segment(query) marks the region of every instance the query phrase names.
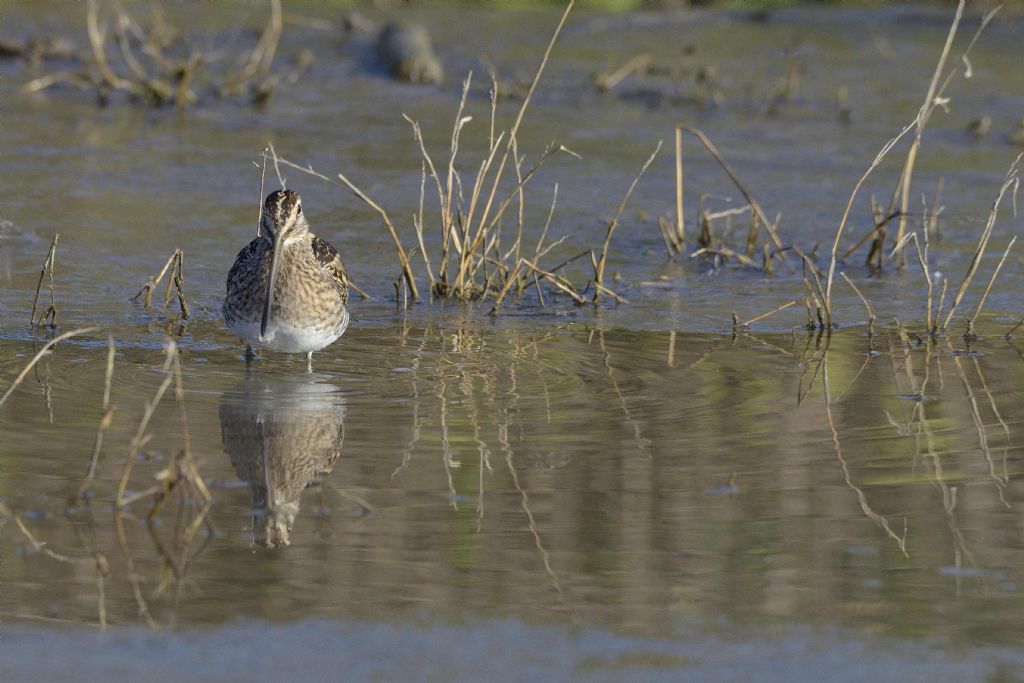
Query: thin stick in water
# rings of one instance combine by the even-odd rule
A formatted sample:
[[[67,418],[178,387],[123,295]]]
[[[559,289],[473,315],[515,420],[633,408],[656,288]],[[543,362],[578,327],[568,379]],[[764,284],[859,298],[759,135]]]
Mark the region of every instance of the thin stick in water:
[[[44,357],[51,348],[59,342],[74,336],[95,332],[98,328],[91,327],[89,328],[80,328],[64,333],[53,339],[43,346],[17,376],[10,386],[0,398],[0,407],[4,403],[32,369],[37,364],[40,359]]]
[[[54,283],[54,273],[56,248],[60,234],[56,233],[52,240],[40,273],[31,313],[30,326],[35,327],[42,327],[48,319],[55,326],[57,311],[55,306]],[[49,272],[49,290],[51,303],[48,309],[41,314],[37,323],[36,316],[38,301],[44,277]]]
[[[656,147],[643,165],[640,171],[633,181],[618,207],[617,212],[613,220],[609,223],[600,258],[595,269],[595,290],[593,299],[595,303],[599,300],[600,294],[603,289],[603,278],[612,237],[627,204],[639,181],[658,154],[662,146],[662,141],[659,141]]]
[[[1008,257],[1010,251],[1017,240],[1017,236],[1014,236],[1008,244],[990,279],[988,284],[979,301],[975,311],[968,321],[968,325],[967,336],[972,337],[976,336],[974,330],[975,323],[983,307],[987,297]]]

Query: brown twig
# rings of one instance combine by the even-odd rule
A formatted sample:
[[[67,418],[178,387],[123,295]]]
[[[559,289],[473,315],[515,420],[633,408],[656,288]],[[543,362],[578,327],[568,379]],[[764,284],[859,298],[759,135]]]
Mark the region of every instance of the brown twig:
[[[102,407],[102,411],[98,426],[92,454],[90,459],[85,478],[78,491],[78,497],[82,498],[89,489],[94,478],[105,433],[113,421],[114,410],[110,405],[110,400],[115,352],[115,347],[112,335],[108,335],[108,351]]]
[[[976,272],[991,236],[1001,202],[1007,191],[1014,187],[1014,195],[1019,184],[1019,174],[1024,153],[1018,155],[1009,168],[1003,182],[990,210],[985,227],[980,235],[977,247],[963,279],[958,289],[951,307],[941,326],[942,331],[947,328]]]
[[[57,310],[55,306],[54,281],[54,273],[56,249],[60,234],[56,233],[53,238],[41,269],[33,302],[30,321],[30,327],[43,327],[49,319],[51,325],[56,326]],[[51,303],[45,312],[41,314],[37,322],[36,317],[38,301],[44,277],[48,273],[49,275],[49,291]]]
[[[612,237],[623,212],[639,181],[658,154],[662,146],[662,141],[659,141],[654,150],[642,166],[638,174],[634,179],[619,205],[615,216],[608,226],[600,258],[595,269],[595,290],[593,299],[596,304],[599,300],[600,292],[607,291],[603,286],[603,278]]]
[[[840,274],[861,300],[865,307],[868,314],[868,331],[869,335],[873,333],[874,324],[876,320],[876,316],[873,308],[866,298],[859,289],[845,273],[840,270]]]
[[[1017,236],[1013,236],[1008,244],[987,285],[979,301],[976,309],[968,321],[966,336],[970,338],[976,337],[974,327],[977,319],[981,312],[987,297],[1008,257],[1010,251],[1017,240]]]
[[[737,324],[737,320],[734,314],[734,327],[748,327],[754,323],[767,318],[800,302],[798,298],[797,300],[793,300],[774,309],[762,314],[743,322]]]

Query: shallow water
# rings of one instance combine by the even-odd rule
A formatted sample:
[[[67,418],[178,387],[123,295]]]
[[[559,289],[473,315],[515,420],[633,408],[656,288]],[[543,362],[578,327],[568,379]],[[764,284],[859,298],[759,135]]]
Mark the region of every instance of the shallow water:
[[[655,218],[673,210],[673,161],[665,151],[642,181],[613,243],[611,267],[629,304],[580,309],[551,292],[508,301],[496,319],[479,307],[424,302],[396,311],[391,284],[398,272],[389,239],[374,217],[341,190],[288,171],[316,230],[340,247],[354,279],[375,298],[352,301],[353,324],[340,342],[315,356],[311,374],[302,359],[269,353],[249,368],[217,313],[230,260],[254,232],[261,148],[269,138],[283,155],[326,171],[341,169],[401,218],[418,206],[420,159],[401,111],[419,118],[440,155],[458,99],[458,76],[486,55],[511,80],[528,79],[557,16],[540,10],[495,13],[430,6],[412,11],[434,31],[451,76],[440,90],[395,85],[367,65],[365,39],[288,25],[283,59],[305,44],[318,58],[310,74],[277,92],[265,110],[213,99],[183,114],[115,105],[101,110],[83,93],[14,94],[23,72],[1,61],[4,138],[0,243],[0,390],[5,390],[43,342],[25,326],[47,241],[59,231],[56,292],[61,330],[90,325],[100,329],[58,344],[0,409],[0,619],[6,623],[5,681],[32,677],[33,642],[65,652],[98,677],[146,653],[171,673],[188,652],[215,678],[202,638],[245,653],[230,675],[261,681],[290,650],[314,672],[399,639],[412,645],[389,669],[367,664],[353,675],[476,677],[526,662],[532,675],[714,679],[810,677],[825,662],[854,679],[864,662],[909,676],[1001,676],[1021,659],[1022,528],[1022,347],[1003,335],[1019,313],[1020,260],[1011,256],[987,302],[978,341],[919,339],[925,301],[917,270],[869,277],[858,256],[845,266],[887,322],[868,336],[861,302],[841,286],[834,302],[843,328],[830,338],[804,332],[799,305],[733,336],[729,312],[748,318],[804,294],[800,272],[763,275],[663,258]],[[519,135],[532,156],[553,139],[583,155],[551,162],[532,182],[526,234],[537,237],[556,181],[560,183],[551,236],[570,235],[551,263],[601,242],[607,221],[651,147],[682,117],[705,129],[770,212],[783,211],[782,234],[806,247],[829,240],[852,185],[882,143],[916,112],[949,19],[941,8],[787,10],[755,23],[748,14],[714,11],[573,17]],[[938,113],[926,136],[917,185],[927,192],[944,176],[942,239],[932,243],[934,265],[957,284],[1014,150],[1004,138],[1024,102],[1019,70],[1021,16],[1010,14],[994,24],[972,58],[974,79],[956,86],[951,114]],[[724,95],[720,106],[696,103],[692,84],[648,75],[601,96],[588,85],[592,74],[648,50],[658,64],[678,60],[688,42],[697,47],[690,63],[715,65]],[[191,320],[127,300],[177,246],[184,249]],[[183,482],[156,511],[147,496],[116,513],[113,494],[129,461],[128,497],[170,480],[186,446],[213,498],[208,510]],[[76,5],[6,5],[3,32],[77,27]],[[168,334],[180,349],[186,428],[171,383],[137,449],[131,445],[145,408],[168,377],[163,368]],[[90,497],[76,499],[101,421],[108,334],[116,344],[109,423]],[[790,43],[804,71],[798,96],[768,112],[758,87],[782,75]],[[230,22],[259,26],[263,14],[248,6],[243,18],[203,4],[204,40],[248,40]],[[704,192],[730,192],[718,170],[688,142],[688,207]],[[487,101],[479,78],[464,146],[471,169],[486,139]],[[1005,206],[991,248],[999,252],[1021,223]],[[984,112],[1003,128],[976,142],[963,127]],[[850,88],[853,123],[841,123],[832,102],[839,84]],[[416,657],[454,640],[477,644],[439,659]],[[341,10],[303,4],[303,11],[340,22]],[[872,191],[890,192],[895,168],[886,166]],[[98,639],[79,630],[102,624],[124,629]],[[514,116],[515,100],[499,103],[499,120]],[[283,649],[275,650],[252,634],[267,631]],[[302,655],[312,632],[324,647]]]

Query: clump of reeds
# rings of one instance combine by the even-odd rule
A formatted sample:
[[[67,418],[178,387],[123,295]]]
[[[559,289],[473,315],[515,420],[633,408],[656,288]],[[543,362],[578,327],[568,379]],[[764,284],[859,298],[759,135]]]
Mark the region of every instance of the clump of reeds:
[[[578,304],[587,303],[582,290],[557,272],[577,259],[590,255],[594,271],[594,304],[605,294],[620,302],[626,301],[605,284],[604,275],[612,235],[640,177],[654,159],[650,156],[620,205],[616,216],[609,224],[601,251],[585,250],[553,267],[543,267],[538,261],[566,238],[545,242],[557,199],[556,186],[546,224],[532,251],[524,242],[526,187],[544,163],[557,154],[576,155],[562,145],[550,144],[528,168],[519,150],[518,131],[559,36],[575,3],[568,2],[508,131],[496,131],[498,84],[492,72],[490,120],[487,150],[470,184],[464,184],[457,165],[462,131],[472,118],[464,113],[473,74],[465,79],[451,135],[446,164],[439,168],[427,148],[418,122],[406,116],[422,156],[420,206],[413,218],[417,244],[429,284],[430,297],[468,301],[494,300],[493,314],[511,291],[521,295],[528,286],[535,286],[542,304],[544,300],[539,284],[543,281]],[[335,180],[311,168],[276,156],[275,163],[297,169],[321,179],[344,186],[380,215],[395,245],[403,273],[395,283],[398,301],[419,298],[410,257],[387,211],[340,172]],[[426,193],[429,184],[437,195],[439,252],[431,256],[424,236],[427,230]],[[511,244],[502,241],[503,225],[514,215],[515,237]]]
[[[464,82],[462,98],[455,118],[444,182],[425,146],[418,122],[409,120],[422,153],[424,179],[431,178],[437,194],[440,219],[440,252],[433,265],[424,246],[423,233],[426,227],[422,202],[414,224],[433,296],[469,300],[501,295],[515,282],[520,282],[521,273],[544,278],[566,293],[573,288],[522,255],[524,188],[539,168],[553,155],[559,152],[572,153],[561,145],[550,145],[525,173],[519,151],[518,131],[558,38],[574,4],[569,2],[549,42],[510,129],[495,134],[495,119],[498,85],[492,73],[490,133],[487,152],[469,189],[468,203],[463,201],[463,187],[457,164],[460,136],[470,118],[463,115],[472,74]],[[502,220],[513,202],[517,202],[518,216],[516,239],[510,248],[504,249],[501,243]],[[511,191],[502,199],[497,198],[503,177],[510,166],[516,181]]]
[[[197,85],[199,77],[207,76],[203,83],[219,96],[248,96],[254,104],[262,104],[270,97],[281,76],[271,72],[283,29],[281,0],[270,0],[270,17],[256,45],[244,59],[240,56],[226,61],[243,64],[238,70],[215,74],[206,74],[206,66],[220,58],[196,50],[186,38],[183,31],[169,24],[157,5],[154,10],[152,25],[144,29],[117,0],[105,4],[108,17],[103,16],[100,0],[88,0],[85,4],[88,48],[79,58],[91,67],[75,72],[68,71],[45,74],[30,81],[21,88],[23,92],[38,92],[59,84],[66,84],[95,92],[99,102],[106,103],[113,92],[124,93],[134,100],[155,107],[171,105],[183,109],[198,102]],[[289,80],[294,82],[311,61],[308,51],[303,51]]]
[[[158,275],[146,282],[132,298],[133,302],[142,297],[147,311],[151,308],[153,292],[170,270],[165,289],[163,310],[167,310],[172,298],[172,288],[176,295],[183,319],[188,319],[190,315],[190,309],[184,293],[183,251],[177,248],[167,261]]]
[[[984,30],[995,15],[998,8],[985,14],[979,27],[960,57],[948,71],[944,72],[965,6],[964,0],[960,0],[932,78],[923,104],[914,120],[884,145],[868,168],[855,185],[839,225],[833,242],[826,284],[824,305],[826,320],[831,328],[832,322],[831,290],[841,242],[855,198],[869,176],[903,137],[913,130],[914,136],[906,155],[897,185],[887,210],[874,212],[873,227],[866,237],[858,241],[846,255],[870,239],[871,245],[867,259],[869,264],[874,262],[880,269],[888,225],[892,220],[899,219],[896,241],[897,247],[892,250],[891,256],[899,255],[901,264],[905,263],[906,230],[909,213],[909,200],[913,171],[925,128],[936,108],[948,106],[949,100],[945,93],[951,82],[962,72],[965,78],[971,77],[969,54]],[[931,297],[929,297],[929,323],[931,318]],[[923,249],[918,242],[919,255],[923,256]]]

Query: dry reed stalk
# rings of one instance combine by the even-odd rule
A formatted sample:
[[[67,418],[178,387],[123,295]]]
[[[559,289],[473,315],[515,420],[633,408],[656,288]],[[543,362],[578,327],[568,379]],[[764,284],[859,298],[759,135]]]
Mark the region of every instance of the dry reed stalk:
[[[277,154],[272,142],[268,141],[264,154],[267,150],[270,152],[278,182],[281,188],[281,189],[287,190],[287,185],[286,180],[283,176],[280,169],[280,159]]]
[[[510,204],[534,175],[550,157],[557,153],[562,152],[578,157],[575,152],[561,145],[550,145],[541,155],[531,168],[524,174],[487,222],[479,225],[472,240],[468,240],[468,220],[466,236],[463,243],[464,247],[459,263],[459,270],[456,278],[455,292],[464,298],[469,298],[466,293],[472,294],[476,272],[486,261],[477,254],[483,246],[483,253],[487,253],[487,237],[492,234]]]
[[[977,319],[983,307],[987,297],[993,286],[1009,254],[1018,237],[1014,235],[1008,244],[987,285],[978,303],[976,310],[971,316],[968,321],[967,331],[965,336],[972,339],[976,337],[974,326]]]
[[[178,110],[183,110],[190,104],[194,104],[197,100],[196,94],[192,92],[191,85],[196,71],[203,62],[203,57],[202,53],[196,52],[192,52],[181,72],[174,100],[175,106]]]
[[[1019,186],[1019,174],[1024,153],[1018,155],[1009,168],[1003,182],[990,210],[985,227],[980,235],[977,247],[963,279],[954,297],[953,303],[940,329],[945,330],[948,326],[957,308],[961,302],[980,264],[981,259],[987,247],[997,217],[1000,204],[1007,191],[1013,188],[1014,197]]]
[[[900,241],[896,244],[889,258],[891,258],[899,251],[903,249],[910,240],[914,241],[922,272],[926,280],[927,290],[926,314],[928,335],[934,335],[937,329],[933,323],[933,281],[931,273],[928,268],[928,242],[927,233],[925,237],[923,250],[916,232],[905,235]]]
[[[872,245],[866,260],[866,264],[870,265],[871,261],[876,257],[882,247],[882,240],[877,236],[882,232],[886,230],[888,225],[891,221],[899,216],[899,212],[893,212],[884,216],[878,216],[873,211],[874,221],[874,227],[861,238],[852,245],[846,249],[839,259],[844,261],[855,252],[869,240],[873,240]]]
[[[496,315],[504,298],[510,289],[518,280],[518,276],[524,263],[524,259],[520,258],[512,270],[507,274],[504,285],[499,292],[490,311],[490,315]]]
[[[804,297],[802,301],[805,307],[807,316],[807,322],[805,326],[807,330],[814,330],[816,326],[810,300],[808,297]],[[805,276],[804,278],[804,282],[806,289],[811,290]]]
[[[136,83],[118,76],[109,65],[106,49],[106,36],[100,29],[98,21],[98,0],[87,0],[86,5],[87,12],[86,16],[87,32],[93,55],[93,60],[102,83],[107,86],[116,90],[122,90],[138,96],[143,96],[143,92]]]
[[[718,163],[744,197],[751,209],[768,231],[771,238],[776,248],[785,260],[785,249],[774,225],[767,217],[760,204],[743,184],[716,147],[702,130],[678,122],[675,129],[690,133],[697,137],[707,150]],[[677,158],[679,167],[679,177],[681,178],[682,155],[680,142]],[[677,183],[677,191],[681,193],[681,183]]]
[[[824,303],[825,297],[825,292],[822,287],[819,275],[808,256],[798,252],[802,260],[804,267],[803,281],[808,292],[815,303],[818,324],[817,329],[823,331],[832,329],[832,324],[826,313],[827,310]],[[810,270],[815,282],[815,290],[811,289],[810,284],[806,276],[806,270]]]
[[[55,306],[54,281],[54,273],[56,249],[60,233],[56,233],[52,240],[41,270],[33,302],[30,320],[30,327],[43,327],[49,319],[51,327],[56,325],[57,310]],[[49,275],[49,291],[51,303],[45,312],[41,314],[37,322],[36,314],[39,297],[44,277],[48,273]]]
[[[538,275],[548,281],[558,289],[570,296],[577,304],[585,304],[586,300],[578,293],[568,283],[563,281],[552,273],[542,269],[530,261],[521,258],[522,263],[527,266]]]
[[[938,234],[939,230],[939,218],[945,209],[941,204],[941,200],[944,188],[945,180],[943,175],[936,183],[936,187],[934,191],[931,212],[926,209],[923,221],[923,228],[930,234]]]
[[[267,155],[269,148],[269,144],[264,149],[261,154],[263,161],[261,168],[261,180],[260,191],[258,199],[258,216],[256,236],[261,238],[262,232],[262,221],[265,204],[265,182]]]
[[[631,75],[641,72],[651,64],[652,59],[651,55],[642,53],[635,56],[630,59],[624,64],[618,68],[603,72],[595,76],[595,84],[599,91],[604,92],[610,91]]]
[[[413,219],[413,223],[417,238],[419,248],[428,276],[430,285],[427,293],[432,297],[436,283],[424,242],[423,231],[424,225],[423,225],[426,173],[426,162],[421,163],[421,179],[419,205],[418,214],[414,214]]]
[[[767,318],[800,302],[798,298],[789,302],[767,312],[750,319],[739,323],[734,312],[733,314],[734,320],[734,328],[741,327],[747,328],[752,324]]]
[[[116,41],[121,51],[123,60],[146,95],[159,102],[170,100],[174,97],[174,91],[170,84],[158,79],[150,78],[146,71],[135,57],[131,49],[127,28],[132,22],[121,4],[115,0],[113,4],[117,13],[116,19],[114,24]]]
[[[212,498],[199,471],[192,453],[190,433],[188,424],[182,375],[180,353],[175,346],[173,368],[175,384],[175,398],[179,415],[179,421],[182,439],[182,457],[186,479],[200,495],[207,505],[212,502]]]
[[[278,49],[283,28],[281,0],[271,0],[271,16],[241,72],[232,80],[223,86],[222,92],[241,92],[257,75],[261,85],[266,82],[275,56]]]
[[[869,335],[873,334],[873,330],[876,319],[876,316],[873,308],[861,291],[844,272],[840,271],[840,274],[861,300],[865,307],[868,315],[868,333]]]
[[[608,226],[600,257],[595,268],[595,289],[593,300],[597,304],[601,291],[608,291],[603,286],[603,278],[612,237],[622,215],[639,181],[658,154],[662,146],[662,141],[659,141],[653,152],[649,156],[632,182],[619,205],[615,216]]]
[[[556,42],[575,4],[575,0],[569,0],[550,40],[525,96],[522,102],[510,131],[501,159],[497,167],[491,186],[490,192],[479,221],[481,227],[485,225],[512,148],[512,142],[516,137],[521,124]],[[472,208],[468,216],[472,218]],[[467,224],[471,220],[467,218]]]
[[[948,278],[943,277],[942,282],[942,287],[937,307],[936,308],[936,317],[935,315],[936,326],[941,318],[942,311],[945,301],[948,285]]]
[[[670,259],[678,253],[682,252],[677,250],[675,240],[675,228],[670,224],[668,219],[664,216],[659,216],[658,223],[660,232],[666,251],[667,257]]]
[[[830,262],[824,299],[825,314],[827,322],[830,328],[832,323],[831,308],[831,293],[839,247],[855,198],[865,181],[903,136],[913,129],[916,122],[912,122],[903,128],[901,132],[891,139],[883,146],[865,172],[856,183],[852,191],[835,236],[831,250]]]
[[[679,127],[675,127],[675,153],[676,225],[675,240],[673,240],[673,247],[681,254],[685,249],[685,229],[683,187],[682,140],[682,131]]]
[[[0,407],[4,403],[41,359],[46,355],[51,348],[61,341],[73,337],[94,332],[99,328],[91,327],[89,328],[80,328],[62,334],[51,340],[41,348],[16,377],[12,383],[0,398]]]
[[[915,135],[905,161],[899,180],[889,207],[889,213],[893,212],[898,197],[900,204],[900,221],[896,238],[898,242],[905,236],[910,194],[911,180],[923,132],[932,114],[937,107],[945,108],[950,100],[944,96],[946,88],[959,73],[961,68],[965,68],[965,78],[972,77],[969,54],[984,30],[1001,8],[999,6],[987,12],[983,17],[979,27],[954,67],[950,69],[940,84],[940,79],[960,22],[965,5],[965,0],[959,0],[958,5],[941,54],[932,77],[925,100],[915,121]]]
[[[565,240],[567,236],[564,236],[545,248],[544,243],[548,234],[555,209],[557,205],[559,187],[558,183],[555,183],[552,194],[552,198],[547,217],[542,231],[535,248],[532,260],[535,264],[552,249]],[[519,283],[518,291],[520,295],[529,283],[527,278],[523,278]],[[540,291],[538,279],[536,274],[534,274],[533,282],[537,287],[537,291],[543,307],[543,296]],[[555,272],[569,263],[579,257],[574,257],[553,268],[551,272]],[[507,253],[504,258],[507,259],[511,254]],[[579,256],[585,255],[582,252]]]
[[[165,290],[163,310],[166,310],[170,303],[172,296],[172,289],[175,291],[183,319],[187,320],[190,316],[190,308],[183,291],[184,284],[183,261],[183,253],[182,249],[176,249],[169,258],[160,272],[155,278],[151,278],[132,298],[133,302],[144,295],[144,304],[147,309],[151,308],[152,292],[170,270]]]
[[[108,30],[100,21],[101,8],[98,0],[89,0],[86,4],[86,29],[89,45],[80,58],[91,67],[75,73],[67,71],[36,78],[22,86],[22,92],[36,92],[60,83],[69,83],[83,89],[94,89],[100,101],[105,102],[109,91],[123,92],[152,106],[161,106],[172,103],[180,110],[198,99],[191,87],[194,77],[206,58],[204,54],[190,48],[180,31],[169,26],[160,10],[154,10],[154,24],[147,33],[132,18],[119,0],[112,0],[114,48],[128,73],[124,77],[114,68],[107,48]],[[256,46],[239,75],[226,75],[217,90],[222,94],[242,94],[254,77],[259,81],[249,87],[254,105],[266,102],[279,78],[268,74],[280,41],[283,24],[279,0],[271,0],[271,16]],[[190,49],[186,60],[168,58],[165,50],[177,41]],[[135,52],[132,42],[157,65],[156,74],[151,74]],[[301,67],[289,76],[289,83],[297,80]]]
[[[506,200],[500,204],[496,212],[492,217],[491,212],[504,171],[517,146],[517,134],[533,95],[559,36],[574,5],[574,0],[570,0],[549,42],[529,88],[521,104],[504,144],[503,150],[492,179],[489,175],[502,138],[494,138],[494,120],[497,86],[493,72],[491,135],[491,148],[487,159],[482,163],[473,186],[469,206],[463,222],[463,249],[459,256],[459,267],[454,286],[454,292],[447,291],[447,281],[442,278],[446,296],[458,295],[464,298],[475,291],[471,281],[477,271],[485,262],[477,253],[480,247],[487,244],[490,232],[499,221],[506,208],[541,164],[553,153],[559,151],[575,154],[562,146],[548,148],[530,171],[526,173]],[[490,190],[484,189],[489,181]],[[477,217],[477,210],[481,205],[480,212]]]
[[[701,247],[690,254],[690,258],[696,258],[703,255],[720,256],[727,259],[733,259],[745,266],[758,270],[763,269],[753,259],[746,255],[742,254],[724,246],[719,246],[715,248]]]
[[[102,411],[97,430],[94,446],[87,470],[85,478],[80,486],[77,494],[78,498],[82,498],[88,492],[95,475],[105,433],[113,421],[114,410],[110,405],[110,399],[115,353],[115,347],[112,335],[108,335],[108,350],[103,397],[101,408]]]
[[[125,495],[127,487],[136,457],[150,440],[152,436],[146,434],[149,423],[162,398],[175,379],[172,369],[177,353],[176,343],[168,337],[165,351],[166,358],[161,370],[164,374],[164,378],[157,390],[152,400],[145,403],[142,417],[136,432],[131,441],[118,486],[115,499],[115,506],[119,509],[123,509],[129,503],[159,491],[161,487],[153,487],[129,497]]]
[[[55,551],[49,548],[48,544],[37,539],[24,524],[19,514],[15,514],[14,517],[15,522],[21,532],[29,542],[35,552],[41,552],[52,559],[65,563],[73,564],[78,563],[92,563],[94,559],[85,557],[72,557]]]
[[[889,214],[895,210],[898,197],[900,202],[900,222],[896,238],[899,243],[904,238],[907,220],[906,214],[909,208],[909,197],[912,175],[923,132],[933,111],[938,105],[936,98],[940,78],[954,40],[965,6],[965,0],[959,0],[955,14],[930,82],[924,102],[915,120],[915,134],[905,160],[902,172],[890,203]]]
[[[465,124],[473,119],[463,115],[466,101],[472,78],[471,71],[464,81],[460,100],[451,137],[447,182],[443,185],[432,159],[426,148],[419,123],[404,114],[402,115],[413,127],[414,137],[420,148],[426,168],[428,168],[436,188],[441,217],[442,259],[439,272],[443,280],[446,274],[447,257],[450,240],[454,239],[457,252],[462,253],[462,242],[455,231],[452,213],[454,194],[453,189],[455,173],[454,163],[458,152],[460,135]],[[428,272],[431,270],[427,252],[421,247]],[[435,287],[435,280],[431,275],[431,289]],[[422,228],[422,198],[421,198],[420,220]],[[491,147],[492,155],[495,147]]]

